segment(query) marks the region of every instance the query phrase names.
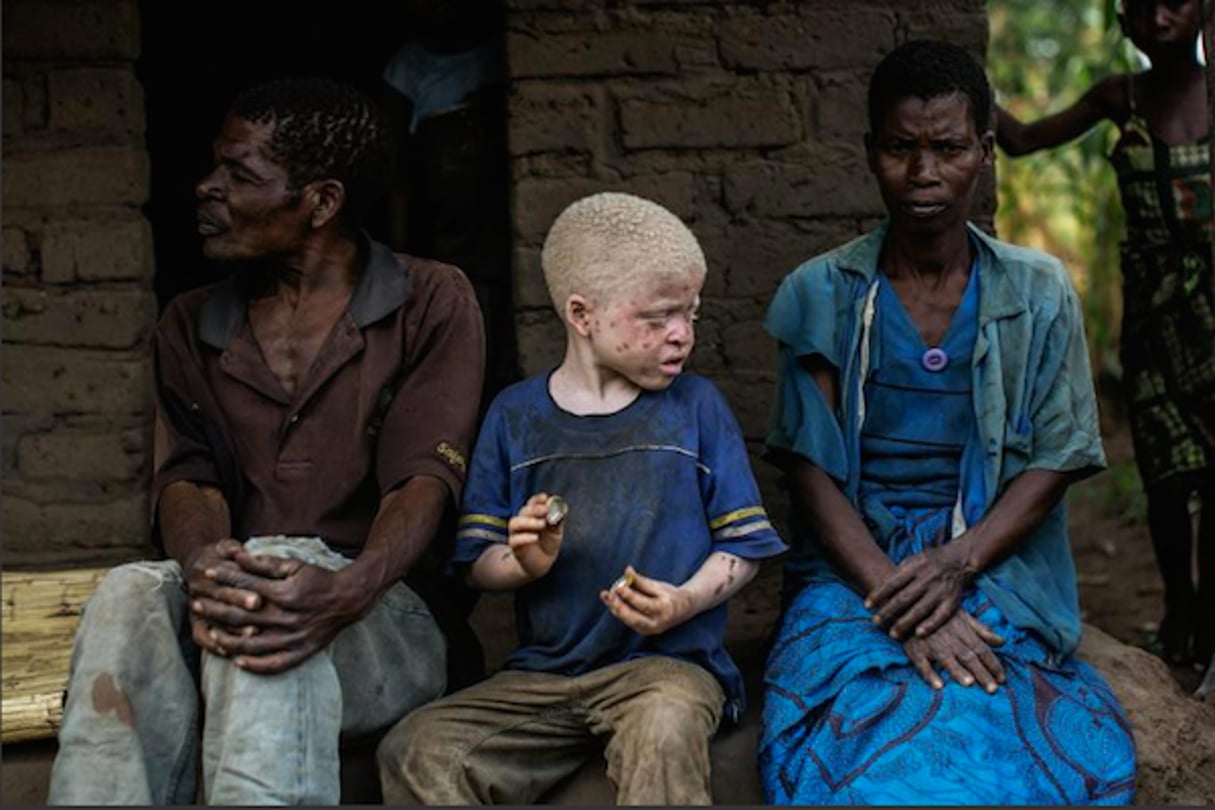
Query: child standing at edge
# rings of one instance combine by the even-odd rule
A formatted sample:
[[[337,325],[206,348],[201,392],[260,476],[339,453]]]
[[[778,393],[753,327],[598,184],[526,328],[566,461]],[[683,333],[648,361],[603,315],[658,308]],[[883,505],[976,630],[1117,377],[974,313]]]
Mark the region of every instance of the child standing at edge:
[[[706,266],[698,241],[680,220],[658,204],[626,194],[600,193],[573,203],[553,223],[541,258],[549,292],[567,330],[566,358],[555,370],[507,388],[490,407],[472,459],[454,560],[466,564],[469,583],[484,589],[514,589],[518,645],[499,674],[417,711],[391,731],[377,751],[386,802],[434,804],[531,803],[595,754],[599,739],[606,743],[607,770],[621,804],[711,804],[709,743],[723,715],[737,721],[745,701],[740,674],[723,646],[727,600],[756,574],[757,561],[785,550],[761,504],[740,430],[722,395],[706,378],[680,373],[691,351]],[[560,519],[556,495],[568,504],[568,515]]]
[[[1211,264],[1212,217],[1205,74],[1195,55],[1201,27],[1200,0],[1124,0],[1120,20],[1124,32],[1152,64],[1146,72],[1111,76],[1095,84],[1072,107],[1026,125],[998,108],[998,145],[1014,156],[1069,142],[1105,119],[1117,124],[1122,134],[1110,157],[1117,173],[1127,230],[1122,252],[1124,306],[1121,354],[1136,459],[1147,494],[1149,529],[1165,589],[1165,611],[1157,635],[1164,657],[1175,663],[1210,661],[1215,651],[1215,286]],[[1187,505],[1191,493],[1198,492],[1203,506],[1198,536],[1198,588],[1194,587],[1191,560],[1194,540]]]

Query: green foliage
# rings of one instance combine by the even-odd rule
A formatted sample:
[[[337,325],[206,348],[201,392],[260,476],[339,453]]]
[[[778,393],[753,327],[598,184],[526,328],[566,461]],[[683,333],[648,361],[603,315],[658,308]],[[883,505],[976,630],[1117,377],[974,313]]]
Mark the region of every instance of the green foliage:
[[[1121,306],[1118,250],[1124,224],[1114,173],[1106,158],[1117,137],[1117,128],[1106,122],[1072,144],[1012,160],[1001,153],[998,158],[996,228],[1003,238],[1057,255],[1069,269],[1084,302],[1087,332],[1096,373],[1120,373],[1117,359]],[[1117,19],[1117,0],[989,0],[991,34],[987,66],[1000,103],[1022,121],[1029,122],[1070,105],[1094,83],[1108,75],[1143,69],[1134,49],[1122,36]]]

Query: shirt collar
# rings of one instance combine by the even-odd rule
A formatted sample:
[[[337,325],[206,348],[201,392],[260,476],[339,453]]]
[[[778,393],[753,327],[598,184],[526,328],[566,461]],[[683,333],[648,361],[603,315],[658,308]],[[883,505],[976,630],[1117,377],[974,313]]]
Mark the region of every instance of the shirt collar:
[[[362,232],[359,239],[367,246],[367,261],[358,280],[347,309],[357,326],[361,329],[397,310],[409,300],[410,280],[408,270],[399,264],[390,249]],[[226,350],[231,340],[245,320],[248,302],[245,274],[238,271],[215,285],[200,311],[198,332],[201,341],[220,350]]]

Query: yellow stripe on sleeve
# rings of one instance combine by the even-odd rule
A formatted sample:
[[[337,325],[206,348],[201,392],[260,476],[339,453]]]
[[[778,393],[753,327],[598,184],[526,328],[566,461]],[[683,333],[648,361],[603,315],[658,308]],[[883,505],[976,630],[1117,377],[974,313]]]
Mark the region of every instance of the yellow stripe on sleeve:
[[[759,516],[766,516],[766,512],[762,506],[754,506],[733,511],[719,517],[711,521],[709,525],[710,529],[715,531],[728,524]]]

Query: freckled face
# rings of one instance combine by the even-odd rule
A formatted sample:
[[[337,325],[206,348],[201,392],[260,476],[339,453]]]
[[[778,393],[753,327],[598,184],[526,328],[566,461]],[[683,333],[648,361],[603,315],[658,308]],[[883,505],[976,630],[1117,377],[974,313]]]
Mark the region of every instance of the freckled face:
[[[698,315],[703,277],[689,275],[681,278],[662,280],[642,285],[635,289],[617,294],[591,312],[591,342],[597,364],[627,378],[640,387],[649,390],[664,390],[682,370],[695,342],[694,323]]]

